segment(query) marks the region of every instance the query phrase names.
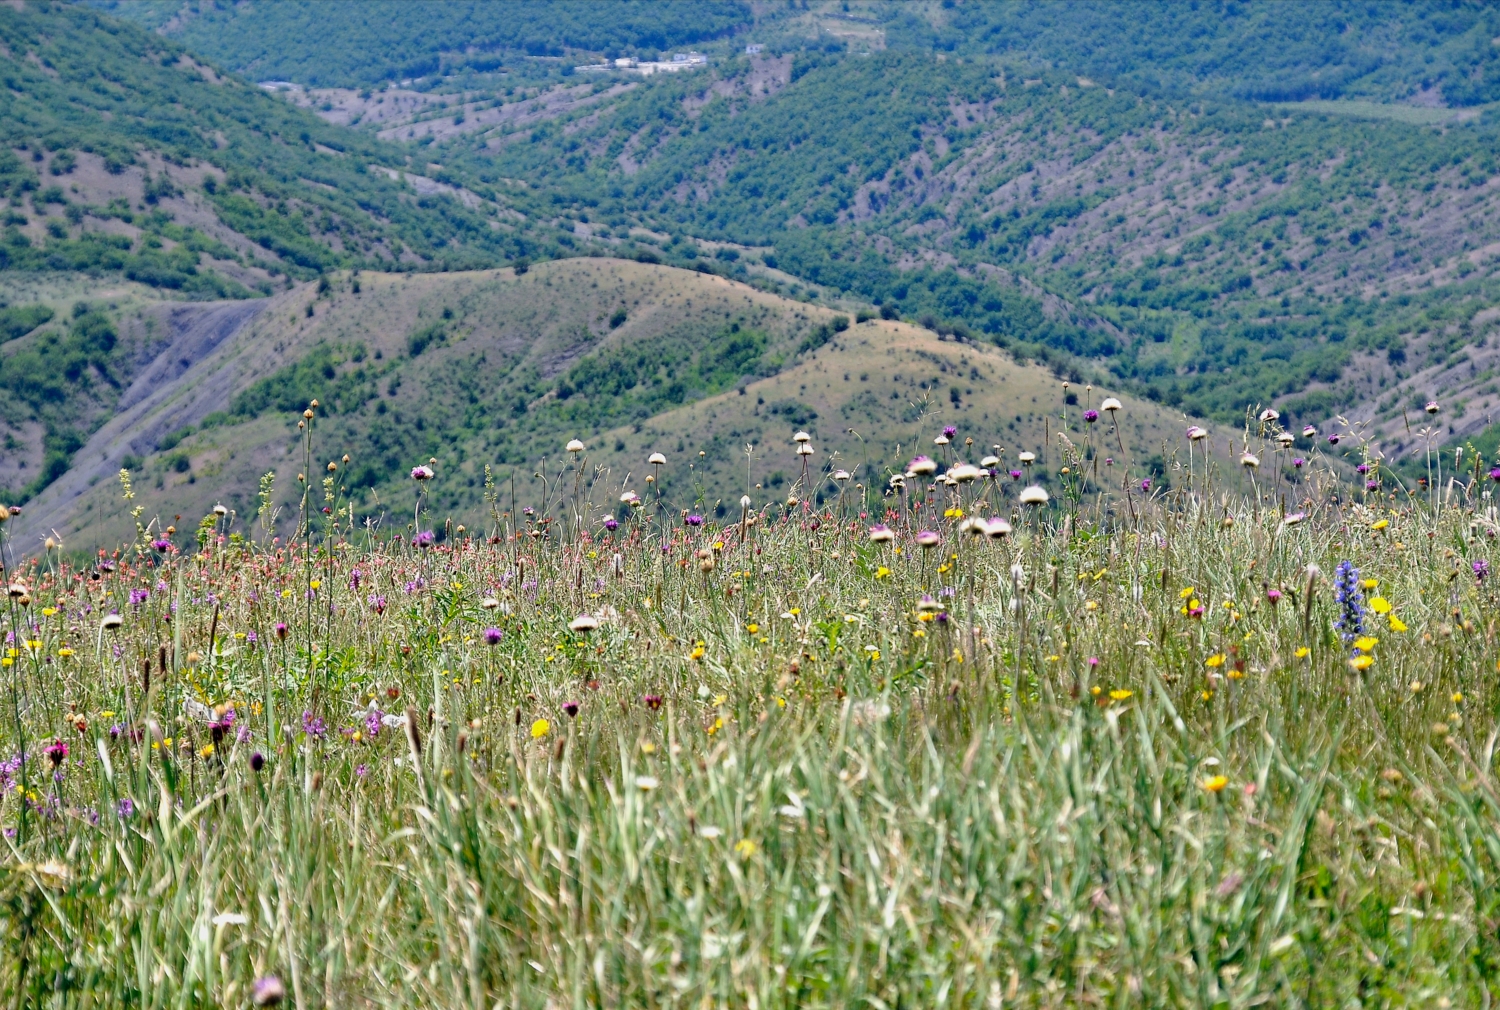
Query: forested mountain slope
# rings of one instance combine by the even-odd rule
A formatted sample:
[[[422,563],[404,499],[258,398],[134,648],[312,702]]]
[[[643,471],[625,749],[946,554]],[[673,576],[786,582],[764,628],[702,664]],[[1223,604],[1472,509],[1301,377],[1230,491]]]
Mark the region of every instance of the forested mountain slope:
[[[535,180],[570,195],[575,217],[636,222],[766,250],[780,270],[872,300],[900,315],[954,322],[1006,344],[1036,343],[1104,362],[1119,378],[1190,412],[1230,419],[1255,402],[1277,401],[1315,422],[1376,396],[1385,402],[1416,370],[1486,338],[1488,306],[1497,301],[1492,244],[1499,240],[1496,125],[1489,113],[1435,127],[1237,103],[1173,102],[1095,86],[1056,72],[1016,72],[984,62],[888,52],[870,57],[799,55],[784,87],[769,93],[748,87],[758,63],[732,62],[717,78],[662,82],[622,94],[607,108],[572,113],[522,131],[475,135],[447,143],[452,163]],[[1385,412],[1432,391],[1408,389]]]
[[[560,56],[567,52],[646,56],[693,45],[723,54],[750,41],[785,51],[832,45],[859,51],[888,47],[1003,58],[1095,76],[1099,81],[1164,94],[1278,100],[1353,97],[1465,106],[1500,100],[1500,18],[1493,5],[1474,0],[1428,3],[1370,3],[1363,0],[1220,0],[1120,3],[1103,0],[817,0],[676,3],[660,0],[456,2],[444,0],[96,0],[100,6],[171,36],[211,61],[257,80],[280,79],[316,86],[363,87],[394,80],[494,69],[509,55]]]

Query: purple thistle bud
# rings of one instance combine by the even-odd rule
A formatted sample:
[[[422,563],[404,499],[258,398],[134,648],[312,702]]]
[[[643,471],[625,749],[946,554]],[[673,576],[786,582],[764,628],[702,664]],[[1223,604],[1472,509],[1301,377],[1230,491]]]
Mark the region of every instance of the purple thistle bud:
[[[956,426],[949,425],[944,427],[942,433],[944,437],[951,439],[956,435],[957,431]]]
[[[486,643],[491,646],[499,645],[504,636],[502,629],[495,627],[490,627],[481,632]]]
[[[252,771],[259,773],[264,768],[265,762],[264,756],[259,752],[255,752],[250,755],[249,763]]]
[[[305,734],[315,739],[322,739],[326,732],[326,726],[323,719],[315,716],[310,710],[305,710],[302,714],[302,725]]]
[[[701,515],[691,514],[686,517],[685,524],[691,527],[697,527],[703,525],[704,519]]]
[[[576,718],[580,708],[580,703],[576,701],[570,701],[563,704],[562,709],[569,718]]]
[[[278,1006],[285,1000],[286,994],[285,986],[277,976],[266,976],[255,980],[252,987],[252,1004],[257,1007],[273,1007]]]
[[[1306,463],[1306,459],[1299,457],[1293,460],[1293,464],[1294,468],[1301,469]]]
[[[1097,411],[1092,409],[1084,411],[1084,420],[1090,424],[1095,423],[1098,419],[1099,415]]]
[[[1327,441],[1332,445],[1337,445],[1340,440],[1340,435],[1334,433],[1327,436]]]

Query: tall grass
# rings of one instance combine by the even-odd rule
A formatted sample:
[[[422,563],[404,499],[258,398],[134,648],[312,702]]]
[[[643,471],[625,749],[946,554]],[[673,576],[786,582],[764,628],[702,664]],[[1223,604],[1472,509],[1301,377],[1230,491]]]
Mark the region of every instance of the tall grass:
[[[844,1006],[1488,1004],[1500,955],[1500,794],[1492,767],[1497,706],[1494,596],[1486,567],[1496,528],[1487,500],[1365,499],[1308,484],[1300,523],[1262,500],[1183,492],[1069,499],[1026,511],[986,481],[892,522],[894,542],[873,542],[851,496],[822,511],[775,502],[723,527],[690,525],[649,493],[639,515],[606,532],[569,474],[547,521],[496,509],[494,528],[420,545],[425,513],[394,539],[357,527],[334,482],[307,492],[303,524],[283,544],[227,515],[206,516],[193,538],[146,524],[136,542],[78,565],[56,551],[10,566],[0,750],[4,771],[0,981],[14,1006],[248,1006],[258,980],[276,977],[295,1006]],[[1015,533],[997,540],[962,533],[962,514],[979,497],[1012,517]],[[1339,602],[1334,573],[1342,560],[1358,567],[1358,601]],[[944,539],[926,550],[912,536],[929,523]],[[1341,633],[1353,607],[1365,634]]]

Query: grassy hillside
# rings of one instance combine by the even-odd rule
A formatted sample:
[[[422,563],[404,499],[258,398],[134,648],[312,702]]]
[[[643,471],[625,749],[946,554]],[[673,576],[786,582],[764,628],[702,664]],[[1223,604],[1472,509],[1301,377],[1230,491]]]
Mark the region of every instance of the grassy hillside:
[[[310,399],[319,399],[311,475],[316,483],[329,460],[351,457],[337,472],[363,516],[401,528],[414,502],[410,467],[437,457],[438,478],[427,488],[427,506],[482,527],[487,466],[496,496],[546,510],[573,486],[564,466],[584,466],[593,499],[608,507],[627,486],[645,494],[645,459],[655,450],[669,456],[661,487],[673,506],[712,512],[748,491],[758,501],[783,498],[800,485],[801,466],[790,437],[800,429],[814,435],[809,481],[796,493],[822,501],[836,492],[826,475],[842,467],[877,501],[889,471],[919,452],[938,454],[931,440],[949,423],[974,442],[958,454],[976,462],[999,444],[1010,461],[1023,449],[1040,453],[1033,480],[1057,484],[1064,448],[1057,434],[1066,425],[1080,452],[1093,445],[1086,478],[1092,486],[1152,475],[1159,486],[1184,480],[1181,415],[1127,397],[1123,458],[1102,424],[1085,432],[1081,412],[1107,394],[1075,384],[1066,394],[1054,373],[983,345],[958,343],[902,323],[863,321],[698,272],[617,260],[576,259],[540,264],[518,278],[512,271],[406,275],[384,274],[339,275],[321,295],[312,284],[274,297],[250,322],[106,423],[85,447],[74,470],[30,503],[13,534],[23,540],[55,529],[72,544],[103,542],[133,528],[126,509],[141,504],[164,514],[193,514],[220,502],[250,516],[261,476],[274,469],[283,522],[301,501],[297,473],[308,474],[297,424]],[[166,326],[158,311],[147,307],[126,318],[133,331]],[[121,466],[131,468],[137,500],[126,504],[113,477]],[[562,451],[574,436],[589,447],[580,461]],[[1221,439],[1214,450],[1227,459],[1231,446]]]

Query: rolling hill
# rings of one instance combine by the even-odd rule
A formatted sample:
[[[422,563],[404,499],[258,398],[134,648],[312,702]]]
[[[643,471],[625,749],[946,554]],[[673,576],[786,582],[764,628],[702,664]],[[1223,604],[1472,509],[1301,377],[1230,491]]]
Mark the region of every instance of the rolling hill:
[[[646,456],[659,450],[669,457],[662,484],[669,504],[711,510],[748,492],[760,506],[791,493],[801,474],[791,435],[805,429],[814,437],[811,495],[822,501],[834,492],[825,474],[844,467],[876,495],[890,469],[926,448],[945,423],[976,441],[961,454],[976,460],[1001,445],[1011,461],[1025,448],[1041,454],[1034,479],[1056,484],[1063,415],[1081,452],[1085,447],[1080,401],[1069,406],[1057,375],[983,344],[959,342],[897,321],[863,321],[697,271],[611,259],[573,259],[540,264],[519,277],[512,271],[387,274],[338,274],[321,294],[313,283],[254,302],[140,305],[124,315],[126,335],[154,332],[170,338],[79,453],[77,465],[33,499],[7,532],[24,547],[55,530],[71,548],[117,540],[134,529],[128,508],[142,505],[147,515],[198,517],[220,502],[247,520],[256,512],[259,478],[273,470],[281,531],[294,524],[305,465],[297,424],[308,401],[317,397],[312,478],[348,454],[338,473],[360,516],[403,530],[415,501],[409,468],[435,457],[437,474],[424,502],[435,515],[483,528],[486,466],[503,501],[553,509],[573,484],[564,443],[577,436],[589,446],[583,460],[596,504],[613,509],[624,485],[642,492]],[[1185,423],[1177,413],[1127,396],[1122,431],[1134,472],[1173,482]],[[129,467],[136,498],[125,502],[114,476]],[[1097,430],[1092,443],[1100,455],[1119,456]],[[1107,394],[1073,387],[1075,401]],[[1222,459],[1231,451],[1226,435],[1215,442]]]

